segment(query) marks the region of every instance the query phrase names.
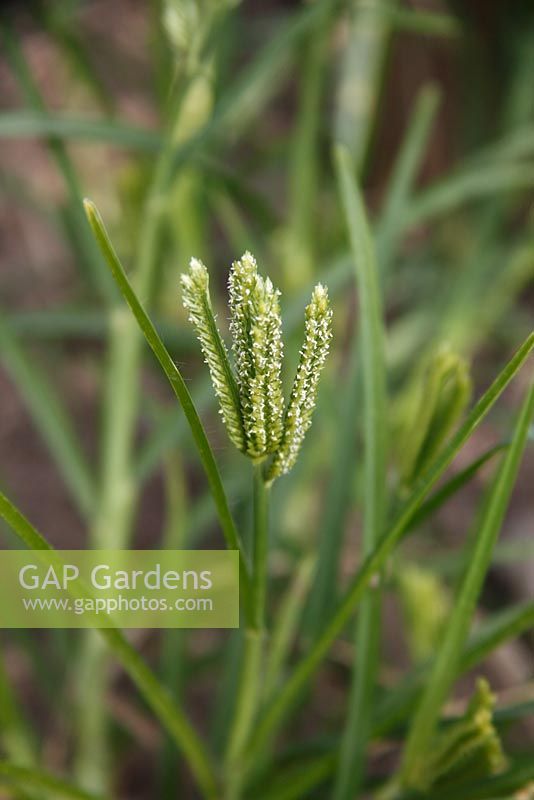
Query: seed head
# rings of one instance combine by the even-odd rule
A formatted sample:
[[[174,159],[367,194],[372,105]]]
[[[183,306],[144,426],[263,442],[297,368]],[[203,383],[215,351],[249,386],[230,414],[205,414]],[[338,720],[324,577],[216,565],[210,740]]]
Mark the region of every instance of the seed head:
[[[285,414],[281,376],[283,349],[279,300],[280,294],[269,279],[259,275],[254,257],[247,251],[241,259],[233,263],[229,278],[230,329],[235,367],[235,374],[229,362],[227,351],[216,325],[210,302],[207,269],[198,259],[192,259],[189,272],[181,277],[184,306],[189,310],[189,319],[195,326],[220,404],[221,413],[231,439],[241,451],[257,462],[273,455],[272,463],[266,471],[265,480],[270,483],[277,477],[289,471],[295,462],[306,432],[310,426],[316,401],[318,382],[329,348],[332,312],[329,306],[327,290],[320,284],[316,286],[305,314],[305,338],[290,399]]]

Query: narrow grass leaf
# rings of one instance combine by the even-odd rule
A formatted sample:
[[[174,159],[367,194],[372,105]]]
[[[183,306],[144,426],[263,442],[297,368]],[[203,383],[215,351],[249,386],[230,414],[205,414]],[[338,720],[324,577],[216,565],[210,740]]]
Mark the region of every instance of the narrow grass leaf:
[[[371,232],[362,196],[353,177],[354,165],[347,149],[339,145],[334,154],[338,184],[354,261],[358,294],[360,327],[359,331],[362,363],[364,464],[363,469],[364,496],[362,550],[364,557],[368,556],[379,541],[384,525],[386,502],[386,436],[387,426],[386,403],[385,337],[377,266]],[[333,796],[337,800],[348,800],[357,794],[361,782],[373,700],[375,678],[378,670],[380,617],[381,612],[380,595],[378,587],[364,597],[358,614],[356,634],[358,657],[354,664],[347,719],[342,740],[338,770]]]
[[[441,37],[456,37],[462,34],[461,26],[453,15],[441,13],[412,10],[401,8],[395,6],[390,9],[391,22],[395,29],[401,31],[405,30],[417,34]]]
[[[403,229],[407,230],[419,225],[426,224],[437,217],[445,214],[472,200],[499,193],[509,192],[521,189],[531,189],[534,185],[534,164],[492,163],[483,169],[479,167],[462,170],[434,184],[429,188],[420,191],[406,207],[401,223]]]
[[[335,757],[332,753],[311,759],[306,765],[291,766],[279,772],[268,785],[266,789],[255,795],[258,800],[297,800],[310,796],[310,792],[322,784],[330,775],[335,763]]]
[[[80,118],[34,110],[22,110],[5,111],[0,114],[0,138],[15,139],[52,137],[66,141],[72,140],[98,142],[124,148],[152,152],[156,152],[162,147],[162,139],[160,133],[105,119]]]

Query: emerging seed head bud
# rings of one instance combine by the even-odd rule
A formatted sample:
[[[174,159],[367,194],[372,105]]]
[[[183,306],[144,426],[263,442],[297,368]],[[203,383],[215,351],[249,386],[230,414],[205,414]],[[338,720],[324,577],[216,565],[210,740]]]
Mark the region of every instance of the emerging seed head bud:
[[[404,488],[410,487],[437,454],[462,415],[470,399],[472,388],[468,362],[444,343],[420,364],[399,405],[400,413],[398,458],[399,470]]]
[[[426,791],[432,788],[438,789],[445,786],[454,797],[454,785],[461,787],[466,780],[481,779],[487,778],[502,771],[506,765],[506,761],[499,736],[493,721],[495,698],[486,680],[480,677],[464,717],[456,721],[435,736],[432,746],[422,758],[419,773],[410,788],[417,788]]]
[[[279,302],[280,293],[269,279],[259,275],[254,257],[247,251],[241,259],[233,263],[229,278],[230,329],[235,367],[235,377],[213,316],[209,295],[207,270],[200,261],[192,258],[189,273],[181,278],[184,306],[189,310],[189,319],[195,326],[220,404],[222,416],[231,438],[238,448],[255,461],[260,461],[273,454],[273,460],[266,472],[265,480],[270,483],[277,477],[289,471],[295,462],[306,432],[310,426],[317,395],[318,382],[329,348],[332,312],[329,305],[327,290],[320,284],[316,286],[305,314],[305,338],[293,387],[285,416],[281,375],[283,354],[282,327]]]

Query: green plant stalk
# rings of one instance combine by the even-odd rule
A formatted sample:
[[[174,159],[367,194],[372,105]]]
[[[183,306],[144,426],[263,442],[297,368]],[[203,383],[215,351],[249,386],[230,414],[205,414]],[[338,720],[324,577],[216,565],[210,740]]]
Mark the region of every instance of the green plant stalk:
[[[410,522],[413,516],[428,494],[526,360],[534,347],[534,334],[531,334],[515,354],[489,388],[474,406],[460,427],[417,485],[399,513],[395,521],[362,565],[347,589],[330,621],[306,655],[297,666],[275,700],[260,718],[250,743],[248,755],[251,759],[264,750],[298,697],[327,654],[332,644],[351,618],[362,596],[372,579],[382,569]]]
[[[244,774],[243,761],[245,748],[249,738],[262,693],[263,651],[265,632],[265,614],[268,568],[268,506],[270,490],[264,481],[262,463],[254,465],[253,488],[253,526],[254,530],[253,553],[253,582],[252,586],[253,608],[253,622],[246,628],[241,669],[235,708],[229,732],[226,756],[226,800],[237,800],[241,797]]]
[[[119,629],[109,627],[95,631],[107,645],[141,693],[146,701],[162,724],[172,737],[180,751],[186,756],[191,769],[205,797],[210,798],[217,797],[216,781],[211,764],[200,740],[183,713],[172,701],[168,693],[161,685],[143,660],[130,644]],[[0,515],[29,549],[54,551],[48,542],[10,501],[4,494],[0,492]]]
[[[363,532],[362,541],[363,556],[367,557],[377,545],[384,526],[386,499],[386,434],[387,426],[386,403],[385,337],[383,324],[378,272],[371,233],[362,197],[353,178],[354,165],[347,150],[339,146],[334,153],[337,178],[354,260],[359,300],[363,388],[364,484]],[[348,713],[342,741],[338,770],[333,796],[337,800],[349,800],[358,794],[362,778],[367,741],[369,737],[375,678],[378,671],[381,615],[380,590],[378,586],[370,589],[362,599],[356,629],[357,657],[354,663]]]
[[[534,411],[534,385],[528,392],[519,415],[512,441],[503,459],[480,523],[465,577],[463,581],[435,663],[420,704],[415,715],[405,747],[400,770],[400,780],[405,787],[417,786],[420,765],[432,736],[444,701],[454,679],[455,671],[471,622],[472,615],[487,571],[518,471]]]

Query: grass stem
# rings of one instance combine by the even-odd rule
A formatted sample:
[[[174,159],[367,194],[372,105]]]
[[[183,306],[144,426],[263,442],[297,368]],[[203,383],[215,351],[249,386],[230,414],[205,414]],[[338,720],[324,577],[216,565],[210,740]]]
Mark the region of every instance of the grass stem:
[[[253,467],[253,510],[254,530],[253,553],[253,623],[245,632],[242,666],[234,715],[229,736],[226,759],[227,769],[227,793],[226,800],[238,800],[242,793],[244,773],[243,764],[244,751],[249,738],[261,697],[266,594],[268,570],[268,502],[270,490],[265,483],[261,463]]]

